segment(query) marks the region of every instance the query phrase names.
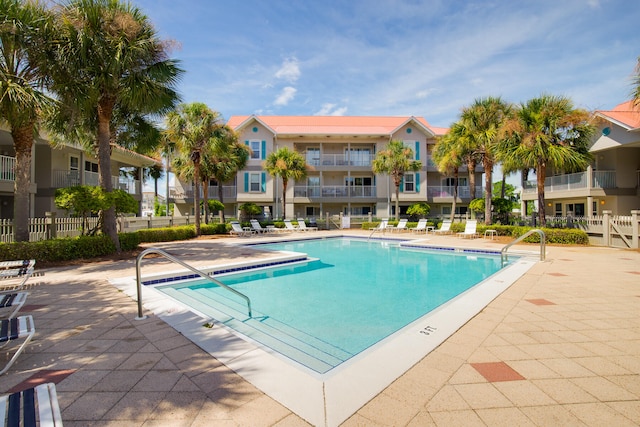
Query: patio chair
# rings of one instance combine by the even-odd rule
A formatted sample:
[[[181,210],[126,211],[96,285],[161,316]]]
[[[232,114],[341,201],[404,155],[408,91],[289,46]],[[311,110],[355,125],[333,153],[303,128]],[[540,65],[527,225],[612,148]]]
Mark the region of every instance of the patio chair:
[[[300,230],[301,231],[318,231],[318,228],[316,227],[310,227],[312,226],[307,227],[306,224],[305,220],[301,218],[298,218],[298,227]]]
[[[19,290],[24,288],[28,279],[31,277],[34,272],[35,260],[31,259],[32,260],[20,260],[4,261],[0,262],[0,287],[3,290]]]
[[[231,235],[235,235],[239,237],[251,237],[254,233],[255,235],[255,231],[248,227],[242,227],[239,222],[235,221],[233,221],[230,223],[233,229],[229,231]]]
[[[427,219],[420,219],[416,227],[411,229],[410,230],[415,233],[420,233],[424,232],[426,234],[428,229],[427,228]]]
[[[0,376],[8,370],[25,348],[35,333],[35,329],[33,319],[31,315],[25,315],[9,319],[0,320],[0,345],[3,346],[13,341],[22,339],[23,341],[9,361],[0,372]]]
[[[398,231],[398,232],[407,230],[407,227],[406,227],[408,220],[406,219],[400,219],[397,225],[395,226],[387,226],[387,230],[388,229],[393,232],[394,231]]]
[[[63,426],[55,385],[54,383],[44,383],[32,388],[0,397],[0,420],[5,421],[5,426],[34,426],[38,425],[43,426],[59,427]]]
[[[26,292],[12,292],[8,293],[0,293],[0,312],[5,314],[0,314],[0,318],[4,318],[9,319],[13,318],[23,306],[26,300],[28,293]]]
[[[263,228],[260,223],[256,220],[251,218],[250,223],[252,228],[256,233],[257,234],[265,234],[270,232],[272,230],[264,228]]]
[[[468,220],[465,225],[465,229],[464,232],[461,232],[457,233],[458,237],[464,238],[468,237],[470,238],[479,237],[479,235],[476,230],[477,228],[477,220]]]
[[[288,231],[293,231],[295,232],[302,231],[299,226],[294,226],[289,219],[284,219],[283,221],[285,225],[285,229]]]
[[[451,234],[452,232],[450,229],[452,223],[451,220],[444,220],[441,225],[441,228],[433,231],[436,234]]]

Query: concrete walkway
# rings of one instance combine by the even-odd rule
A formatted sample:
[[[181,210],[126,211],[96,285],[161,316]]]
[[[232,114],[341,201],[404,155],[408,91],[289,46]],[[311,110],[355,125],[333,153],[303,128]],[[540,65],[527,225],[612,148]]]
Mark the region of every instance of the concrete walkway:
[[[640,252],[606,248],[547,246],[547,261],[539,263],[462,328],[348,419],[344,426],[554,426],[561,425],[614,426],[640,426]],[[7,374],[0,378],[0,393],[20,390],[44,381],[56,381],[65,426],[306,426],[305,421],[234,373],[155,316],[142,321],[135,320],[137,304],[108,283],[110,279],[135,276],[135,259],[44,269],[45,276],[32,278],[29,298],[21,313],[33,314],[37,335]],[[196,266],[220,264],[248,257],[247,249],[220,244],[244,239],[233,238],[170,243],[157,246]],[[503,245],[484,239],[468,240],[447,236],[430,236],[430,243],[498,249]],[[145,261],[144,273],[174,270],[174,266],[155,258]]]

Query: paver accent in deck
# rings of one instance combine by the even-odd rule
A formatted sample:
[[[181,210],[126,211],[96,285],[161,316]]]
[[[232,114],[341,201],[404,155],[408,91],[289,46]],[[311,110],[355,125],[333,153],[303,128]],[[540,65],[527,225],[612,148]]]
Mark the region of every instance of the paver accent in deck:
[[[483,363],[472,363],[471,365],[486,379],[490,382],[509,381],[524,380],[525,378],[504,362],[485,362]]]

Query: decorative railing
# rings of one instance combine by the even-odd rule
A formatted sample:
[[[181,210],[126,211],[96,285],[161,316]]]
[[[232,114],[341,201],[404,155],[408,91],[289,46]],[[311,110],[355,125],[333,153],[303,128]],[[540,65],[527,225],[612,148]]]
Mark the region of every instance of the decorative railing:
[[[177,199],[185,199],[194,197],[194,191],[192,188],[188,189],[174,188],[169,189],[170,198]],[[237,186],[223,186],[223,197],[225,200],[231,198],[237,198]],[[218,199],[218,186],[208,186],[208,195],[209,199]],[[200,197],[204,197],[204,192],[202,188],[200,188]]]
[[[453,198],[455,187],[453,186],[427,186],[427,198]],[[470,186],[458,186],[457,191],[457,195],[459,198],[466,199],[470,198]],[[476,198],[479,198],[483,196],[483,188],[480,186],[476,186]]]
[[[311,166],[349,166],[366,167],[371,166],[373,160],[375,156],[373,154],[361,153],[353,153],[351,154],[323,154],[318,158],[307,158],[307,164]]]
[[[319,197],[328,198],[367,198],[376,197],[376,186],[294,186],[294,197],[319,198]]]
[[[592,171],[591,185],[589,187],[589,172],[584,172],[560,175],[545,178],[545,192],[562,191],[566,191],[591,188],[599,188],[603,189],[610,188],[616,188],[616,175],[615,171]],[[523,193],[535,193],[537,190],[537,183],[535,180],[525,181],[523,188]]]
[[[15,181],[15,161],[16,161],[15,157],[12,157],[0,155],[0,181]]]

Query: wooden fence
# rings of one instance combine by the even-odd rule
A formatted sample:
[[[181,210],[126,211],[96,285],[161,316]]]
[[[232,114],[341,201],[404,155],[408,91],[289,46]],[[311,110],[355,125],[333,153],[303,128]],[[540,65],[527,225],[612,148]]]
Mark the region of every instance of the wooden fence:
[[[602,216],[582,217],[547,217],[547,227],[579,228],[585,231],[589,236],[591,245],[640,249],[640,210],[632,210],[630,216],[612,216],[610,211],[604,211]],[[49,239],[57,237],[75,237],[82,234],[83,224],[81,218],[57,218],[54,214],[43,218],[29,218],[29,235],[30,241],[36,241]],[[150,217],[118,217],[117,222],[118,232],[132,232],[137,230],[194,224],[194,218],[189,216]],[[345,222],[342,215],[333,217],[327,214],[325,218],[318,218],[318,226],[323,229],[348,227],[352,228],[360,226],[363,221],[373,222],[372,216],[351,217]],[[12,220],[0,219],[0,242],[8,243],[14,241]],[[98,218],[89,218],[85,227],[94,228],[97,224]]]

